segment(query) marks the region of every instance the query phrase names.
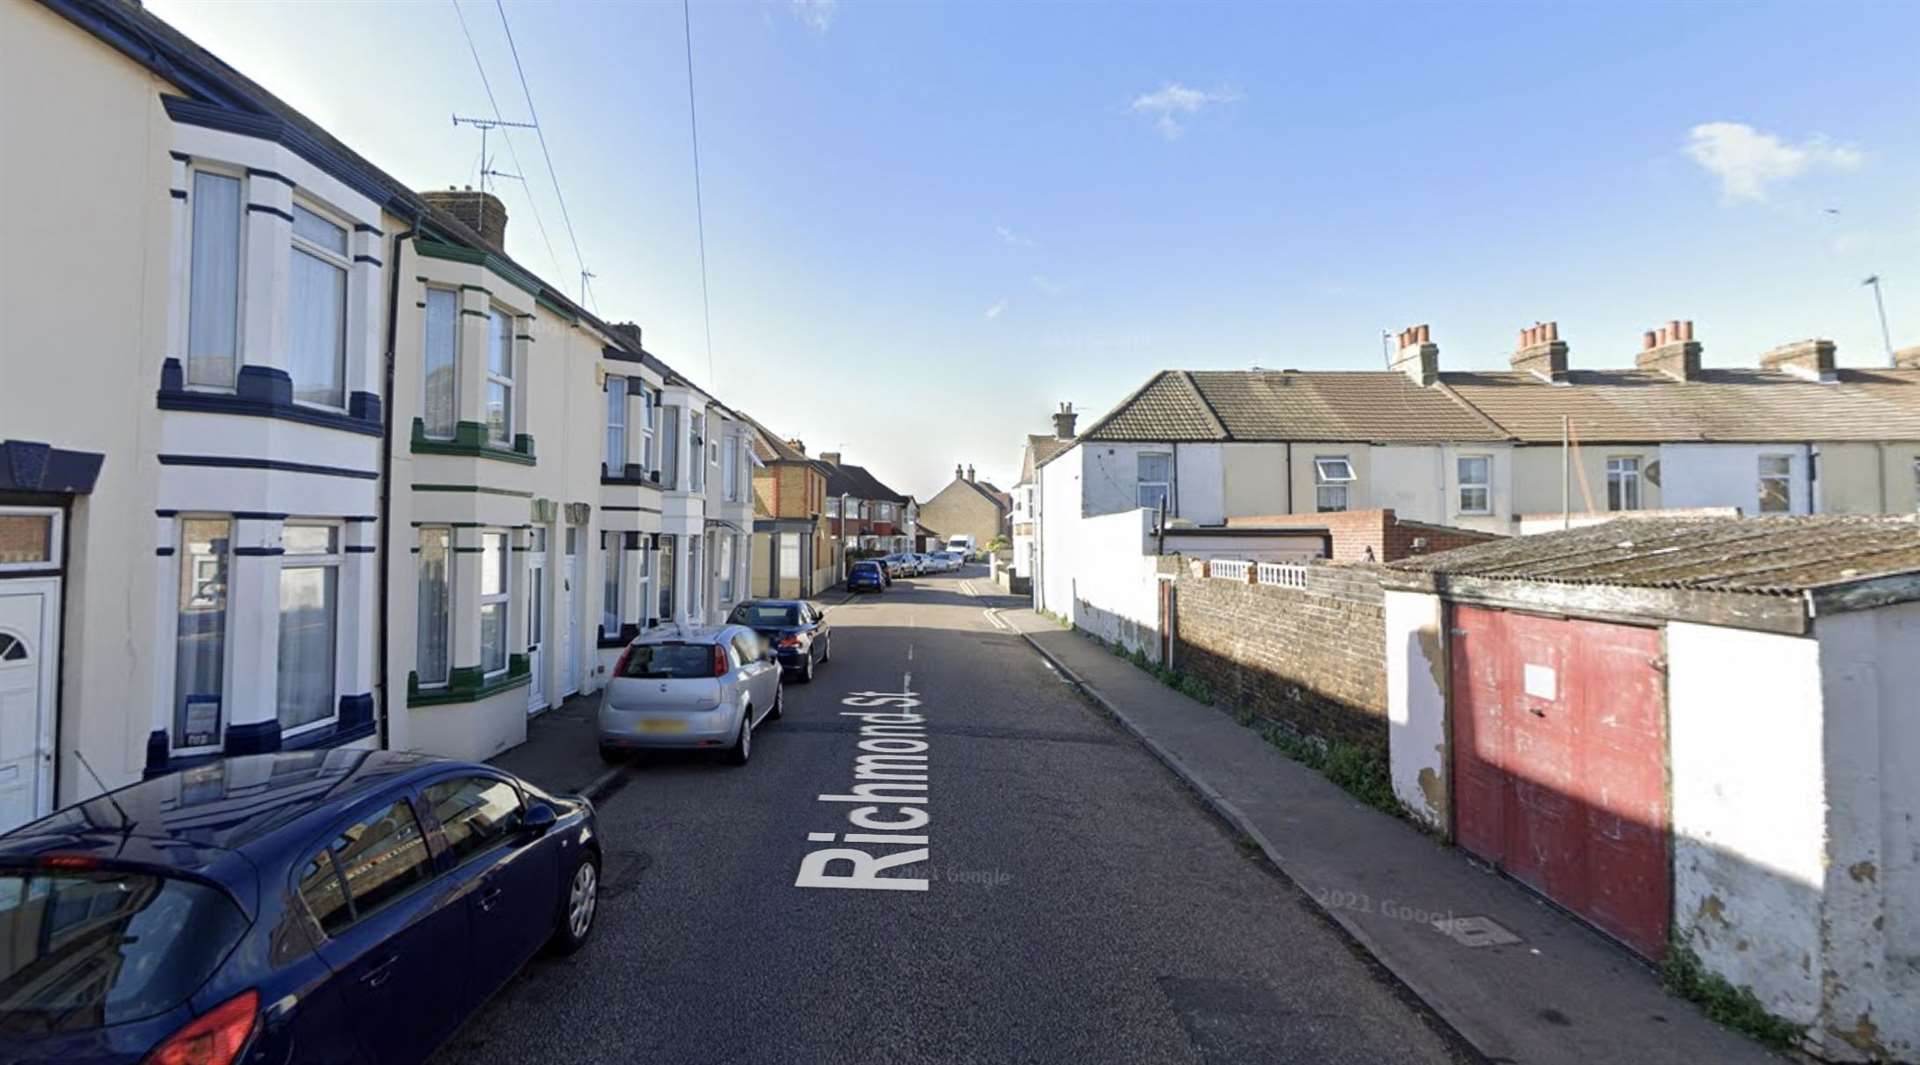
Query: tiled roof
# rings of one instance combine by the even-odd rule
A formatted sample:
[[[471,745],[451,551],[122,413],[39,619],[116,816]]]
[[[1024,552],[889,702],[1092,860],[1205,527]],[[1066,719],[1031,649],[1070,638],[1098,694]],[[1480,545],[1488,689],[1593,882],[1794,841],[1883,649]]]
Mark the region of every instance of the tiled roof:
[[[1246,442],[1302,440],[1378,441],[1503,440],[1509,435],[1444,389],[1422,388],[1402,373],[1391,371],[1164,371],[1084,433],[1082,439],[1124,441],[1223,441]]]
[[[907,497],[896,492],[882,483],[864,468],[856,465],[827,463],[816,460],[816,464],[827,474],[827,492],[829,496],[848,496],[857,499],[907,503]]]
[[[808,462],[810,458],[802,452],[743,412],[735,412],[737,417],[752,430],[751,442],[754,453],[763,463],[778,462]]]
[[[1061,438],[1052,434],[1029,434],[1023,453],[1019,484],[1032,482],[1036,468],[1072,446],[1076,442],[1071,438]]]
[[[1160,441],[1210,441],[1225,439],[1225,429],[1203,402],[1193,384],[1182,371],[1161,371],[1083,434],[1081,439]]]
[[[1920,439],[1920,370],[1846,368],[1838,371],[1832,382],[1818,382],[1786,373],[1754,369],[1707,369],[1685,383],[1664,374],[1634,370],[1571,371],[1565,385],[1554,385],[1526,372],[1443,373],[1440,381],[1522,442],[1557,442],[1561,439],[1563,414],[1571,419],[1574,436],[1583,441],[1637,442]]]
[[[1391,569],[1455,577],[1785,595],[1890,576],[1920,573],[1920,517],[1852,517],[1822,516],[1707,519],[1642,517],[1569,530],[1499,540],[1394,563]]]

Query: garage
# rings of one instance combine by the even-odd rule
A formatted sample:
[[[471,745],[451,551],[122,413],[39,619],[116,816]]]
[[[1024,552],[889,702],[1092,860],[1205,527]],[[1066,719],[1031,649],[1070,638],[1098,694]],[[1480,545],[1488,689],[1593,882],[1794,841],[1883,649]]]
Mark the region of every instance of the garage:
[[[1459,844],[1650,959],[1665,955],[1670,908],[1670,825],[1666,778],[1667,755],[1660,629],[1456,604],[1450,608],[1455,836]]]

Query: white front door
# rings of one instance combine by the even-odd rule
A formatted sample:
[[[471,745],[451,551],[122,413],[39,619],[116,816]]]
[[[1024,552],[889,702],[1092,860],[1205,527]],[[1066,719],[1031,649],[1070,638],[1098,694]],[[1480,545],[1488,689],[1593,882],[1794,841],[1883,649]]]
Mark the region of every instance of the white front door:
[[[545,529],[535,529],[533,548],[529,553],[528,618],[528,647],[530,678],[528,713],[537,713],[547,708],[547,686],[544,645],[546,641],[548,604],[547,603]]]
[[[561,615],[557,628],[559,635],[557,660],[559,664],[560,692],[563,697],[574,694],[579,690],[578,649],[577,635],[578,623],[575,590],[580,581],[579,529],[570,527],[565,531],[565,555],[560,603]]]
[[[51,810],[52,724],[55,700],[59,582],[57,578],[0,581],[0,831],[10,830]]]

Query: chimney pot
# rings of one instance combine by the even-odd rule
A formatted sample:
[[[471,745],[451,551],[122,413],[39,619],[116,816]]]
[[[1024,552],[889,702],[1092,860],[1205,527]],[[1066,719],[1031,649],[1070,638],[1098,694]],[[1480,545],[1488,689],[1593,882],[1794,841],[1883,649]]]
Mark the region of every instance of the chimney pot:
[[[1438,380],[1438,347],[1430,341],[1430,325],[1422,324],[1409,327],[1402,331],[1399,350],[1391,362],[1391,369],[1405,373],[1409,378],[1422,387],[1430,386]]]
[[[1552,382],[1564,381],[1567,368],[1567,345],[1558,338],[1557,322],[1537,323],[1521,331],[1519,342],[1509,359],[1513,371],[1529,373]]]
[[[1643,350],[1651,351],[1657,345],[1656,333],[1650,329],[1644,332],[1643,341]]]
[[[1557,321],[1546,323],[1547,334],[1545,339],[1549,342],[1558,340],[1558,336]]]
[[[1693,340],[1693,324],[1692,320],[1682,320],[1681,325],[1682,333],[1681,338],[1684,342]]]
[[[1663,373],[1679,381],[1688,381],[1699,375],[1702,347],[1693,337],[1691,320],[1673,319],[1643,333],[1643,346],[1636,356],[1636,368],[1645,371]]]
[[[1070,402],[1061,402],[1059,411],[1052,415],[1055,437],[1059,439],[1072,439],[1075,432],[1077,416]]]

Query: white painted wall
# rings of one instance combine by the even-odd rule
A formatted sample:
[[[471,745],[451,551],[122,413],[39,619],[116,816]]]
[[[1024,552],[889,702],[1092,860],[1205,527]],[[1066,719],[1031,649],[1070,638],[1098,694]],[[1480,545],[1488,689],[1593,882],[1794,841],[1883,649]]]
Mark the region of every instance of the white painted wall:
[[[1390,771],[1394,792],[1418,821],[1443,834],[1449,830],[1448,777],[1450,765],[1445,694],[1448,663],[1445,637],[1445,609],[1439,597],[1421,593],[1388,590],[1383,597],[1388,695]]]
[[[1813,639],[1674,622],[1666,628],[1674,857],[1674,932],[1705,964],[1737,986],[1749,987],[1772,1012],[1796,1023],[1813,1023],[1820,1011],[1823,959],[1820,904],[1825,872],[1825,777],[1821,715],[1820,645]]]
[[[1094,442],[1077,446],[1071,450],[1079,455],[1085,495],[1074,503],[1074,509],[1083,516],[1094,516],[1134,509],[1137,505],[1138,456],[1141,451],[1172,452],[1172,445],[1150,445]],[[1062,455],[1042,469],[1053,470],[1068,460]],[[1048,508],[1048,517],[1058,516],[1058,508]]]
[[[1175,515],[1199,525],[1222,524],[1226,517],[1223,454],[1221,444],[1180,444],[1175,449],[1176,466]]]
[[[1153,514],[1142,509],[1083,520],[1070,547],[1073,563],[1070,579],[1072,599],[1068,617],[1075,626],[1131,649],[1143,649],[1154,655],[1158,630],[1158,592],[1157,561],[1150,542]]]
[[[1783,455],[1791,458],[1791,514],[1813,513],[1808,473],[1807,450],[1804,444],[1780,443],[1760,445],[1703,444],[1663,444],[1659,449],[1661,489],[1660,504],[1664,508],[1739,507],[1745,515],[1759,514],[1759,462],[1761,455]]]

